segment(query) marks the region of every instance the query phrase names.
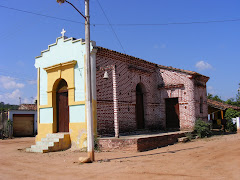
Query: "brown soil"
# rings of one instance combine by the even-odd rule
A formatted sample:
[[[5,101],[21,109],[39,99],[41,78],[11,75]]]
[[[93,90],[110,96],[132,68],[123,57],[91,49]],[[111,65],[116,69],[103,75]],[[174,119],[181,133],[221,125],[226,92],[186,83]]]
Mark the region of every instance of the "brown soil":
[[[95,153],[96,158],[96,162],[88,164],[80,164],[77,158],[88,155],[87,153],[74,151],[70,150],[43,154],[35,153],[26,153],[23,149],[34,143],[34,138],[19,138],[7,140],[0,140],[0,179],[72,179],[122,179],[165,179],[213,179],[240,179],[240,133],[234,135],[216,136],[208,139],[196,140],[192,142],[181,144],[177,144],[149,151],[145,152],[107,152]]]

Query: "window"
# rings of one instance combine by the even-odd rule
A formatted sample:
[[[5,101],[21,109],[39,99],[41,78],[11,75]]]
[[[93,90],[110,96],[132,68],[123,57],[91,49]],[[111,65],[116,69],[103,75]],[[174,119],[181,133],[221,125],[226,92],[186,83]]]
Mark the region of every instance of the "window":
[[[204,98],[200,97],[200,113],[203,113],[203,99]]]

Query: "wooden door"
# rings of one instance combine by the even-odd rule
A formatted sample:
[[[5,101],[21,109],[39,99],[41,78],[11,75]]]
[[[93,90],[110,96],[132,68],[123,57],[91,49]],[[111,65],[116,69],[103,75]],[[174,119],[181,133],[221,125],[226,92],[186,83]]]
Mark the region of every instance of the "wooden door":
[[[57,126],[58,132],[69,132],[69,115],[68,98],[68,92],[58,92],[57,95]]]
[[[34,115],[32,114],[14,114],[13,117],[13,136],[16,137],[33,136],[34,134]]]
[[[136,115],[137,129],[144,129],[145,124],[144,121],[144,115],[143,94],[142,89],[139,84],[138,86],[137,84],[136,93]]]
[[[168,98],[165,100],[166,114],[166,127],[169,128],[175,128],[173,129],[178,128],[178,129],[180,128],[179,117],[179,109],[178,98]]]

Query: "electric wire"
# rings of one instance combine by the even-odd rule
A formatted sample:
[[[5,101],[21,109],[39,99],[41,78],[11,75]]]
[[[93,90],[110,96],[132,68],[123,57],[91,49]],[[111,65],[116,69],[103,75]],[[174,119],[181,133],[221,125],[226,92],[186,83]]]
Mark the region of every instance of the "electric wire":
[[[240,20],[240,18],[236,18],[238,19],[231,19],[219,20],[201,21],[182,22],[162,23],[141,23],[137,24],[133,23],[125,24],[111,24],[111,26],[159,26],[176,25],[184,25],[199,24],[203,24],[218,23],[235,22],[239,22]],[[15,8],[5,6],[1,5],[0,4],[0,8],[3,8],[20,12],[44,17],[49,18],[65,21],[71,22],[85,25],[84,24],[83,22],[73,20],[62,18],[57,17],[43,14],[37,13],[30,11],[23,10]],[[99,23],[92,23],[91,26],[109,26],[109,24]]]
[[[49,18],[61,20],[70,22],[75,23],[84,24],[84,23],[77,21],[67,19],[63,18],[61,18],[53,16],[43,14],[37,13],[30,11],[23,10],[15,8],[5,6],[1,5],[0,6],[2,8],[4,8],[20,12],[31,14],[44,17]]]
[[[135,24],[111,24],[114,26],[159,26],[176,25],[183,25],[198,24],[202,24],[219,23],[232,22],[236,22],[240,21],[240,19],[229,19],[227,20],[219,20],[205,21],[201,21],[185,22],[180,22],[164,23],[155,23],[147,24],[149,23]],[[101,26],[105,26],[108,24],[96,24],[94,25]]]
[[[111,30],[112,30],[114,34],[122,49],[125,54],[126,54],[126,53],[121,42],[113,28],[108,17],[107,16],[104,10],[103,9],[103,8],[99,2],[100,1],[96,0],[102,11],[106,19],[107,19],[108,23],[111,28]]]

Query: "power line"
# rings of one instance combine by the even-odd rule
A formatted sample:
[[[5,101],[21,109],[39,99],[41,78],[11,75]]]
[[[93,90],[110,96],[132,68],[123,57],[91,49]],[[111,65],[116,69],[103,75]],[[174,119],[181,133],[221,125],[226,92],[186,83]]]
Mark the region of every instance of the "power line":
[[[111,26],[158,26],[175,25],[182,25],[199,24],[203,24],[218,23],[235,22],[236,22],[240,21],[240,19],[238,18],[236,19],[231,19],[219,20],[203,21],[199,21],[185,22],[181,22],[163,23],[141,23],[137,24],[133,23],[125,24],[111,24]],[[72,23],[85,24],[81,22],[68,19],[56,17],[54,16],[46,15],[29,11],[19,9],[15,8],[8,7],[6,6],[0,5],[0,8],[5,8],[7,9],[30,14],[44,17],[49,18],[65,21],[72,22]],[[99,23],[93,23],[90,25],[95,26],[109,26],[109,24]]]
[[[240,19],[230,19],[228,20],[219,20],[205,21],[201,21],[185,22],[181,22],[165,23],[156,23],[146,24],[148,23],[144,24],[145,23],[139,24],[111,24],[114,26],[159,26],[174,25],[182,25],[197,24],[203,24],[218,23],[233,22],[235,22],[240,21]],[[95,24],[99,26],[101,25],[104,26],[108,24]]]
[[[126,54],[126,53],[121,42],[118,37],[111,24],[109,19],[108,18],[101,5],[98,0],[96,0],[100,7],[104,15],[107,20],[109,25],[111,28],[111,29],[113,32],[121,47],[124,53]]]
[[[4,8],[20,12],[31,14],[44,17],[49,18],[61,20],[70,22],[75,23],[84,24],[84,23],[77,21],[67,19],[63,18],[56,17],[54,16],[46,15],[42,14],[29,11],[19,9],[15,8],[8,7],[6,6],[0,5],[1,8]]]

